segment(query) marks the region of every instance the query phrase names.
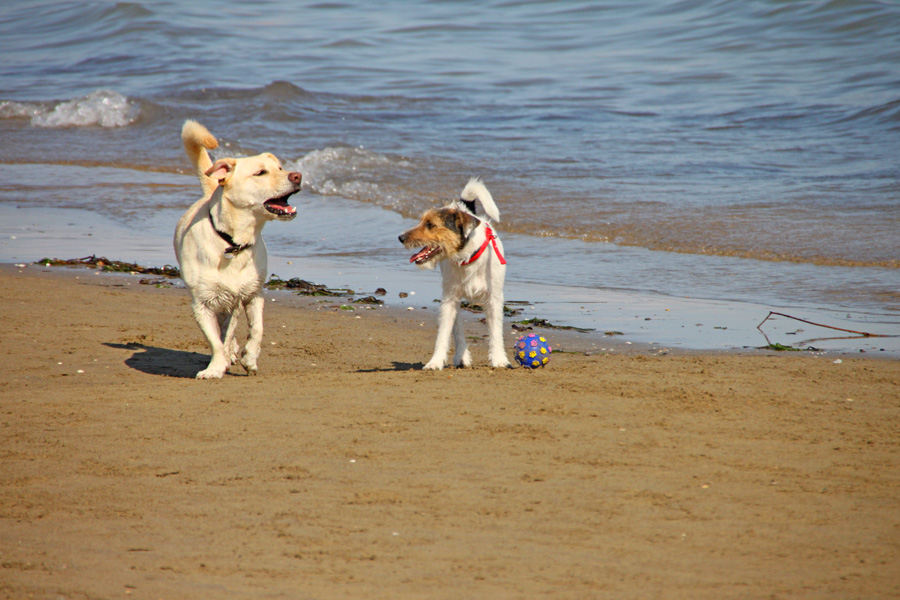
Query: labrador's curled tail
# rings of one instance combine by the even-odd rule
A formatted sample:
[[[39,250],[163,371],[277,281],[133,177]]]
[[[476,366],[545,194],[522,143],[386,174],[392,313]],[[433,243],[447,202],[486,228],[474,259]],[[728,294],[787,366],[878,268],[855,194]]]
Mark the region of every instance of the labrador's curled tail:
[[[207,151],[218,147],[218,141],[204,126],[194,120],[186,120],[182,129],[182,138],[185,151],[193,166],[203,188],[204,197],[209,197],[218,185],[217,180],[206,175],[206,171],[212,166],[212,161]]]

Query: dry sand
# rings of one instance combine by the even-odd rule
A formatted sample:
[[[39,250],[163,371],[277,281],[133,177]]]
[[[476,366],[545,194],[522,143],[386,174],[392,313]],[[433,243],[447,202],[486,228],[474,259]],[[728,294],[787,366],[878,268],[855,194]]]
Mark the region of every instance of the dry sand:
[[[0,518],[0,597],[13,599],[212,598],[257,599],[630,598],[900,598],[900,360],[755,354],[556,353],[546,370],[419,370],[432,349],[436,312],[344,311],[286,293],[269,294],[260,377],[248,378],[238,370],[216,382],[190,378],[207,362],[207,347],[189,312],[187,292],[139,285],[133,277],[94,275],[90,270],[0,268],[3,373],[0,377]],[[472,329],[476,364],[487,362],[483,331]]]

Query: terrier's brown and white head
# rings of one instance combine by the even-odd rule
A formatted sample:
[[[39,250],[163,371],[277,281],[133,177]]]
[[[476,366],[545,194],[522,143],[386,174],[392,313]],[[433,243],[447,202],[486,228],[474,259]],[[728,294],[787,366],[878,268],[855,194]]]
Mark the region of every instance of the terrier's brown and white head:
[[[464,209],[451,206],[426,211],[417,225],[399,236],[399,240],[406,248],[422,248],[411,257],[410,261],[422,268],[433,269],[437,263],[443,260],[457,257],[466,245],[471,232],[480,224],[480,220]]]

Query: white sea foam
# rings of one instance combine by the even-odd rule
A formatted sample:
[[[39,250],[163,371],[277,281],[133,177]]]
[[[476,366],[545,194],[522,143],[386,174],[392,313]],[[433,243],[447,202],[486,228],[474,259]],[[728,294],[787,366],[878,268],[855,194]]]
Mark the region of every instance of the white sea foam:
[[[109,90],[97,90],[83,97],[76,98],[53,105],[30,102],[16,102],[8,101],[0,103],[0,118],[31,118],[31,124],[37,127],[81,127],[86,126],[119,127],[128,126],[136,120],[139,114],[139,107],[122,94]]]
[[[323,149],[315,150],[295,161],[288,161],[284,167],[299,171],[303,174],[304,183],[310,191],[321,195],[336,196],[384,205],[391,205],[397,201],[396,192],[391,185],[384,185],[378,182],[378,174],[386,172],[396,173],[398,169],[411,168],[411,163],[405,159],[371,151],[361,147],[328,147]]]
[[[41,113],[43,109],[39,104],[34,103],[7,101],[2,101],[0,104],[0,118],[32,118],[36,115]]]

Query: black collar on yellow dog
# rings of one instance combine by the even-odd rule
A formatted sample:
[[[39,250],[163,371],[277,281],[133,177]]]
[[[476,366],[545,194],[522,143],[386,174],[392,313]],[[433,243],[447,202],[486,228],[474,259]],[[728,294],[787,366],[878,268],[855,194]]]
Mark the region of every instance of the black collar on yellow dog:
[[[226,256],[231,255],[232,258],[244,250],[246,250],[254,245],[251,243],[241,245],[237,245],[233,239],[232,236],[218,229],[213,219],[212,213],[210,211],[209,216],[210,222],[214,230],[229,246],[225,249],[224,253]]]

